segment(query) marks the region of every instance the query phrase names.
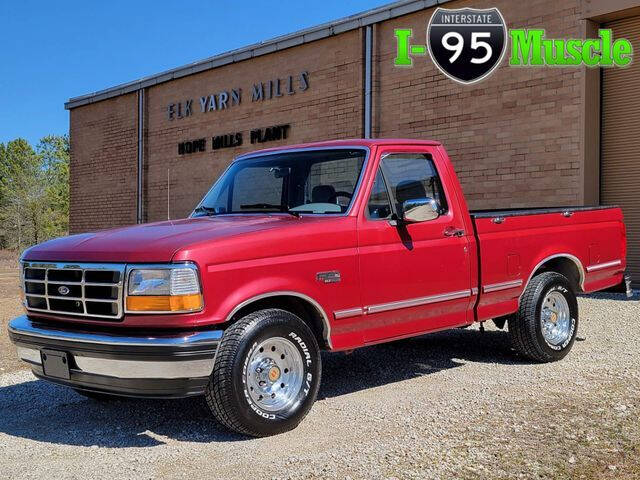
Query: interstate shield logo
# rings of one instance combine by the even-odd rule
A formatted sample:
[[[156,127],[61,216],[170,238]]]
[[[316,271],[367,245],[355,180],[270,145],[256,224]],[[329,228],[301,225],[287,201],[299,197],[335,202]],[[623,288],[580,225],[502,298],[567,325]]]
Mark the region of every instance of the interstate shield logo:
[[[431,17],[427,30],[427,44],[432,58],[437,67],[448,77],[462,84],[469,84],[480,81],[490,75],[500,63],[505,53],[507,29],[503,16],[497,8],[485,9],[464,8],[460,9],[448,9],[438,8]]]

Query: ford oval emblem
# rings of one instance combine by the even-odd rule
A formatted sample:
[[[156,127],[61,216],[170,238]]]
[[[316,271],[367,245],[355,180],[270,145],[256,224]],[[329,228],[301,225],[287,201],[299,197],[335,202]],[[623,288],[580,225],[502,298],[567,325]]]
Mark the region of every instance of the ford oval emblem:
[[[58,289],[59,294],[65,296],[69,294],[70,290],[67,286],[63,285],[61,285]]]

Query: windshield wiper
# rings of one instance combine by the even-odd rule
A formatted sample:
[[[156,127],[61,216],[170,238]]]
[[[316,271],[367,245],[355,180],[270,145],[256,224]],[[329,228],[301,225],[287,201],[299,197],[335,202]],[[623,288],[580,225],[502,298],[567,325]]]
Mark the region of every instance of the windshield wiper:
[[[194,211],[194,213],[198,213],[199,214],[203,213],[207,215],[215,215],[218,213],[216,208],[214,207],[210,207],[202,205],[197,207]]]
[[[287,213],[298,218],[300,217],[300,213],[286,209],[283,205],[279,205],[264,203],[256,203],[254,204],[246,204],[240,205],[241,209],[275,209],[282,213]]]

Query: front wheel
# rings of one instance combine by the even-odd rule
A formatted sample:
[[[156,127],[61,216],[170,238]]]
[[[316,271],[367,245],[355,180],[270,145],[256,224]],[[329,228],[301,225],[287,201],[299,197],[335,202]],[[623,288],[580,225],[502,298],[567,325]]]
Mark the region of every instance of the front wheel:
[[[307,325],[296,315],[280,309],[266,309],[248,315],[232,325],[226,330],[217,352],[212,375],[206,390],[207,403],[215,418],[226,427],[239,433],[258,437],[278,434],[295,428],[306,415],[316,398],[320,382],[321,370],[321,359],[318,345],[314,335]]]
[[[568,354],[572,347],[577,333],[578,323],[578,307],[577,300],[570,283],[566,277],[558,273],[552,272],[546,272],[534,277],[527,286],[522,296],[518,312],[508,319],[508,329],[514,348],[523,356],[539,362],[548,362],[560,360]]]

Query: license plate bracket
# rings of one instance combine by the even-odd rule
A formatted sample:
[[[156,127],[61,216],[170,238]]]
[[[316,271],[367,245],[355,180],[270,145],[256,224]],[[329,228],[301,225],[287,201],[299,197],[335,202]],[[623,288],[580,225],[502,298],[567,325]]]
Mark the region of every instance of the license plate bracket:
[[[53,350],[44,349],[40,350],[44,375],[49,377],[70,380],[69,357],[67,353]]]

